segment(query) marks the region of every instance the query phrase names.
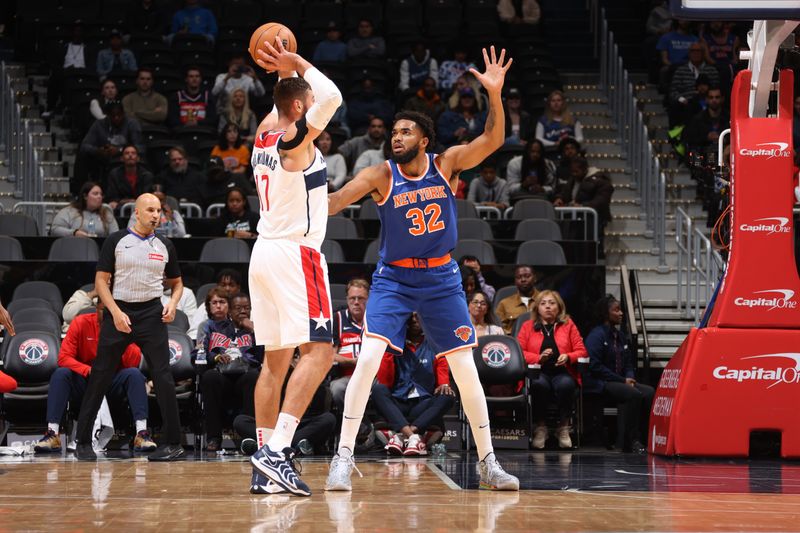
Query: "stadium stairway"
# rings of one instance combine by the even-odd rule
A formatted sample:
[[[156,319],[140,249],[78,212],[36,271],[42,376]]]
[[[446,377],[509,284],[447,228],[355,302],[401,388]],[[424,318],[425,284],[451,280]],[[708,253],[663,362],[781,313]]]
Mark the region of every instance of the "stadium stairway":
[[[675,211],[680,206],[691,215],[694,222],[704,227],[706,216],[696,198],[695,185],[686,169],[678,166],[666,136],[667,120],[655,87],[646,85],[645,76],[635,76],[638,97],[667,179],[666,203],[667,223],[666,252],[667,273],[658,272],[658,256],[652,254],[653,239],[646,234],[646,225],[639,192],[631,179],[631,168],[617,139],[617,126],[608,106],[605,96],[596,84],[596,75],[576,74],[562,74],[570,109],[579,119],[583,125],[587,155],[590,165],[598,167],[608,173],[615,188],[611,204],[612,219],[606,228],[606,288],[609,293],[620,295],[620,266],[624,265],[638,272],[651,356],[654,368],[663,368],[688,333],[692,322],[683,318],[677,309],[677,246],[675,240]],[[637,322],[642,321],[637,311]]]

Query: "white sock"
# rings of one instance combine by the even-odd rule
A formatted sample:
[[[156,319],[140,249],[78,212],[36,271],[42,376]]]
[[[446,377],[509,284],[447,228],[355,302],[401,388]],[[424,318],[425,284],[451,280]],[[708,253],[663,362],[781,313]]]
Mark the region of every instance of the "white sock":
[[[485,459],[487,455],[493,452],[489,422],[488,409],[483,389],[481,385],[471,349],[465,348],[447,356],[447,361],[459,390],[462,406],[469,422],[480,460]]]
[[[351,456],[355,446],[355,441],[364,411],[371,392],[372,384],[379,368],[383,356],[388,346],[387,342],[364,335],[355,370],[346,388],[341,434],[338,452],[341,456],[345,447]]]
[[[148,420],[145,419],[141,420],[137,420],[135,421],[136,433],[147,430],[147,421]]]
[[[299,423],[299,419],[287,413],[280,413],[273,433],[268,442],[269,448],[274,451],[281,451],[285,448],[290,447],[295,432]]]
[[[256,436],[257,444],[259,448],[263,447],[270,439],[274,431],[274,428],[256,428]]]
[[[59,432],[60,428],[59,423],[48,423],[48,430],[52,430],[55,434],[59,434]]]

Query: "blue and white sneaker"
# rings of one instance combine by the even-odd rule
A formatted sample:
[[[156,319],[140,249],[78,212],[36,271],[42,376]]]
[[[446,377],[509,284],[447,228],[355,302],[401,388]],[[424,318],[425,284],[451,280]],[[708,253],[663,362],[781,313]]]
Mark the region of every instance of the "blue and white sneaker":
[[[273,482],[254,468],[252,474],[250,492],[252,494],[275,494],[286,493],[287,491]]]
[[[280,487],[296,495],[305,496],[311,496],[310,488],[299,478],[294,462],[295,451],[289,447],[285,448],[280,452],[272,451],[268,445],[263,445],[250,459],[253,466],[263,475]]]

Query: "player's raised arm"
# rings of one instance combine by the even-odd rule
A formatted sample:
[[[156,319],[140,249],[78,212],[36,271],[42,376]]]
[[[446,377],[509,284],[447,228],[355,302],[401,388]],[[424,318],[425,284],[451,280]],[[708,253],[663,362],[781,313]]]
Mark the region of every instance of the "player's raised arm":
[[[329,216],[336,214],[349,205],[359,200],[371,192],[376,201],[383,199],[383,194],[388,190],[391,177],[391,173],[388,166],[384,163],[362,169],[355,177],[339,190],[328,195],[329,203],[328,212]]]
[[[441,168],[448,174],[475,167],[502,145],[505,139],[505,120],[501,96],[505,75],[512,63],[512,59],[505,60],[505,49],[501,50],[498,58],[493,45],[489,51],[482,49],[486,68],[483,74],[472,67],[470,71],[480,82],[486,90],[489,100],[489,107],[484,132],[467,145],[455,146],[448,149],[440,155],[437,161]]]

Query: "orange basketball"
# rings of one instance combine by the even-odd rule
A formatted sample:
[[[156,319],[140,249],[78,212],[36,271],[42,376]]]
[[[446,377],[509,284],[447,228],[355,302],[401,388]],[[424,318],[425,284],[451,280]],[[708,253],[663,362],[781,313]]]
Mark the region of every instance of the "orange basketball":
[[[258,58],[256,51],[260,48],[266,52],[268,51],[264,43],[268,42],[274,47],[276,36],[280,36],[284,48],[288,51],[293,53],[297,51],[297,41],[292,31],[287,27],[282,24],[275,22],[271,22],[263,25],[256,29],[251,36],[249,47],[249,53],[255,62]]]

